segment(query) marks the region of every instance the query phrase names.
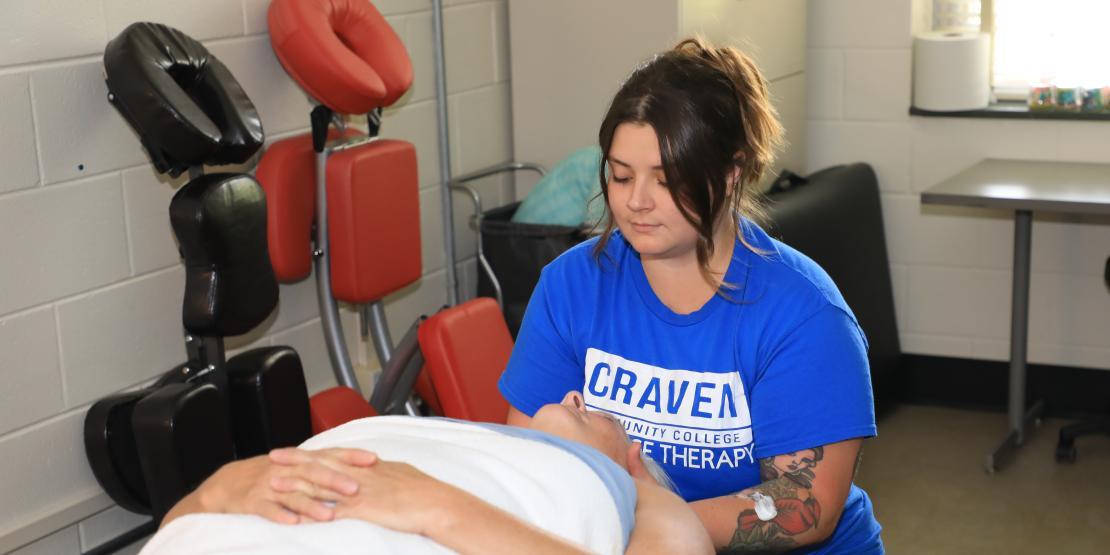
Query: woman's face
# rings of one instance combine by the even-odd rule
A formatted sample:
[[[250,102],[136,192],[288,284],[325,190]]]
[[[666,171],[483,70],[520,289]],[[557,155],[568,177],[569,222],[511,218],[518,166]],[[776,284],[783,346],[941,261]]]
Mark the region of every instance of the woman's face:
[[[545,405],[536,412],[531,421],[530,428],[594,447],[621,465],[625,465],[625,454],[629,441],[622,426],[614,417],[604,412],[588,410],[580,393],[573,391],[567,393],[562,402]]]
[[[623,235],[644,260],[655,259],[671,259],[696,255],[698,232],[683,216],[667,189],[657,135],[652,127],[646,124],[622,123],[615,130],[608,157],[609,171],[608,200],[615,222]]]

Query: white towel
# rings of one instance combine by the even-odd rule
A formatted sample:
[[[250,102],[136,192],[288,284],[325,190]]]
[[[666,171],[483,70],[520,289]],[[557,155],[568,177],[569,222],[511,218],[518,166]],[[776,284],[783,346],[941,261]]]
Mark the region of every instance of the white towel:
[[[355,447],[376,452],[384,460],[404,461],[436,478],[459,487],[521,519],[596,553],[623,553],[627,535],[621,520],[619,504],[635,503],[634,498],[616,499],[595,470],[578,456],[557,446],[502,433],[492,428],[441,419],[400,417],[374,417],[349,423],[307,440],[302,448]],[[447,553],[451,552],[423,537],[384,529],[361,521],[349,520],[303,525],[279,525],[254,516],[238,515],[195,514],[176,519],[152,538],[140,555],[166,555],[212,553],[371,553],[378,554]]]

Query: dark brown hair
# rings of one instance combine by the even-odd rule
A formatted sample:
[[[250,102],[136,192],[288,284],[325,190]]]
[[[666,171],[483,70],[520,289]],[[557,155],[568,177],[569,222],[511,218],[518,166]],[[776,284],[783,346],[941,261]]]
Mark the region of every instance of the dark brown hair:
[[[765,80],[753,61],[735,48],[714,46],[696,38],[683,40],[671,49],[654,57],[634,70],[614,97],[599,131],[599,141],[603,156],[599,177],[609,217],[594,251],[596,257],[602,253],[616,225],[608,203],[608,183],[606,165],[616,128],[623,123],[645,124],[652,127],[657,135],[667,187],[681,214],[698,232],[697,259],[704,275],[711,277],[709,262],[714,249],[713,238],[714,225],[725,209],[732,209],[745,218],[758,223],[764,219],[761,193],[754,187],[773,162],[776,151],[782,143],[782,128],[769,98]],[[740,233],[740,241],[746,247],[757,252]],[[729,182],[735,170],[739,170],[739,179]]]

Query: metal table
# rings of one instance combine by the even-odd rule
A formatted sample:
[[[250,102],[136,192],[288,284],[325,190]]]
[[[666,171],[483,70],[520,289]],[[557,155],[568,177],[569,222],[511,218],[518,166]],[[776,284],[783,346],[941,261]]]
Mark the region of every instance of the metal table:
[[[1110,164],[990,159],[986,159],[923,192],[921,196],[922,204],[953,205],[1015,210],[1015,222],[1008,408],[1009,432],[997,449],[987,455],[986,468],[989,473],[1001,467],[1025,441],[1026,426],[1039,418],[1043,408],[1043,402],[1034,403],[1027,411],[1025,402],[1031,234],[1033,212],[1110,214]]]

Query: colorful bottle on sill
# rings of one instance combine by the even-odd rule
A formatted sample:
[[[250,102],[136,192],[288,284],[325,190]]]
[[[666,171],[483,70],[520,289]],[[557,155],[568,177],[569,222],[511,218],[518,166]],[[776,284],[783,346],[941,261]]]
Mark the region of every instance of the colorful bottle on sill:
[[[1082,106],[1083,88],[1076,86],[1056,86],[1056,107],[1057,111],[1070,112],[1079,112]]]
[[[1055,109],[1056,105],[1056,92],[1055,87],[1049,84],[1035,84],[1030,86],[1028,101],[1028,106],[1031,111],[1050,111]]]
[[[1081,111],[1085,113],[1099,113],[1105,110],[1104,104],[1106,100],[1102,95],[1102,89],[1097,87],[1083,88],[1082,92]]]

